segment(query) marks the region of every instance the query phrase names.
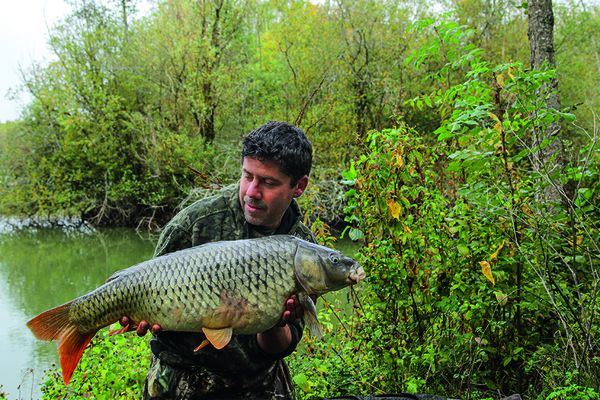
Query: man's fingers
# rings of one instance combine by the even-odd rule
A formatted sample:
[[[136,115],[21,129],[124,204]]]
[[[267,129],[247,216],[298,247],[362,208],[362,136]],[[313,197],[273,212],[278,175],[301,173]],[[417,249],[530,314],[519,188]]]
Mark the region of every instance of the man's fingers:
[[[162,329],[160,325],[158,324],[153,324],[151,328],[152,333],[155,334],[161,330]]]
[[[129,332],[127,331],[137,330],[138,326],[137,324],[128,317],[127,316],[123,316],[119,321],[120,325],[126,329],[122,332]]]
[[[143,320],[141,321],[140,321],[136,329],[136,332],[138,336],[145,336],[149,328],[149,324],[147,321]]]
[[[285,326],[289,322],[299,318],[302,318],[304,314],[304,310],[298,300],[296,295],[292,295],[285,301],[285,308],[279,326]]]
[[[154,324],[150,325],[150,323],[144,320],[143,320],[141,321],[140,321],[136,328],[136,332],[138,336],[144,336],[148,333],[149,329],[153,334],[158,332],[162,329],[160,325],[158,324]]]
[[[285,305],[287,314],[285,312],[282,318],[290,320],[299,318],[303,317],[304,311],[303,307],[299,302],[296,295],[291,295],[287,300]]]
[[[280,323],[279,326],[285,326],[290,319],[291,321],[292,312],[289,310],[285,310],[282,315],[282,318]]]

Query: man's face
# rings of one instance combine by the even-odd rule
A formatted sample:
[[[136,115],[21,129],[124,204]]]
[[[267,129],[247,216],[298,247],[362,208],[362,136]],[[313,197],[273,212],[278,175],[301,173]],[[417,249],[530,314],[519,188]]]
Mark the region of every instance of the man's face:
[[[251,224],[265,228],[276,229],[279,225],[283,215],[293,199],[300,196],[304,191],[308,182],[308,176],[303,176],[295,185],[290,186],[292,178],[282,172],[276,163],[269,161],[262,161],[246,156],[243,161],[239,197],[246,221]]]

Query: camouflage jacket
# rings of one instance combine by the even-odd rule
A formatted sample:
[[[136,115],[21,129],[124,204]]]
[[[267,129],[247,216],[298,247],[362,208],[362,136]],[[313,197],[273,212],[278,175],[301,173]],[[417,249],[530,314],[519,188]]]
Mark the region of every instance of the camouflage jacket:
[[[154,256],[158,256],[175,251],[203,244],[207,242],[223,240],[235,240],[263,236],[262,234],[246,222],[239,199],[239,184],[233,184],[222,189],[218,195],[206,198],[195,202],[177,214],[166,226],[161,233]],[[297,204],[294,200],[284,215],[281,225],[273,234],[291,234],[306,240],[315,241],[311,231],[300,221],[301,213]]]
[[[301,319],[289,324],[292,334],[292,343],[286,351],[276,356],[267,354],[258,347],[255,335],[236,335],[224,349],[217,350],[209,346],[194,354],[193,349],[205,339],[202,333],[171,332],[160,332],[152,338],[150,345],[155,358],[146,383],[147,387],[157,382],[149,382],[150,377],[156,380],[155,362],[163,365],[158,373],[162,387],[159,392],[168,388],[172,396],[167,398],[256,398],[279,397],[264,394],[276,392],[272,385],[282,386],[281,379],[289,379],[281,374],[287,370],[282,359],[294,350],[301,337],[304,324]],[[261,232],[246,222],[239,200],[239,184],[224,187],[217,195],[197,201],[178,213],[167,225],[162,232],[155,251],[156,256],[195,246],[212,241],[242,239],[263,236]],[[300,210],[295,200],[285,213],[281,225],[273,234],[290,234],[315,242],[312,233],[301,221]],[[179,394],[175,396],[174,391],[195,393],[189,396]],[[192,384],[198,388],[189,388]]]

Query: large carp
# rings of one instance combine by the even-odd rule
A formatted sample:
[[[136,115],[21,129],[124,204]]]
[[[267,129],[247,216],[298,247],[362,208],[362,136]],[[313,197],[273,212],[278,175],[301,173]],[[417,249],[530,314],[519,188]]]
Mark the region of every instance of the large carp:
[[[278,323],[285,308],[285,302],[293,294],[297,294],[305,310],[306,324],[313,329],[318,326],[315,307],[310,296],[316,296],[359,282],[365,275],[363,269],[353,260],[334,250],[287,235],[279,235],[255,239],[214,242],[172,253],[143,262],[115,273],[102,285],[93,291],[64,304],[44,312],[29,321],[27,325],[39,340],[58,340],[58,349],[64,382],[67,384],[86,347],[98,330],[115,322],[126,315],[133,321],[143,320],[160,325],[165,330],[198,332],[203,331],[208,341],[218,350],[228,344],[233,334],[254,334],[268,330]]]

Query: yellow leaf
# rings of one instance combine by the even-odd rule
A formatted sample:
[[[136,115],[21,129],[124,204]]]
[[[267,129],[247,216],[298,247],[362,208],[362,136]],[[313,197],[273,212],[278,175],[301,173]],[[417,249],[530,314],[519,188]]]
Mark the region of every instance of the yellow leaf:
[[[400,215],[402,210],[401,205],[399,204],[395,201],[391,199],[387,199],[386,203],[390,211],[390,212],[395,219],[399,220]]]
[[[402,167],[404,164],[403,153],[403,149],[400,147],[393,152],[396,162],[398,168],[402,168]]]
[[[413,232],[412,231],[408,226],[404,225],[403,224],[403,229],[405,233],[409,234]]]
[[[398,168],[400,168],[404,165],[404,161],[402,156],[397,154],[396,155],[396,161]]]
[[[499,121],[495,123],[493,129],[499,133],[502,133],[502,125],[500,121]]]
[[[502,74],[498,74],[500,75],[496,75],[496,80],[497,84],[501,87],[504,87],[504,75]]]
[[[494,285],[495,285],[495,280],[493,276],[490,264],[486,261],[480,261],[479,263],[481,267],[482,271],[482,272],[487,279]]]
[[[514,76],[512,73],[512,68],[509,67],[508,72],[507,72],[509,77],[510,77],[513,81],[515,77]]]
[[[493,113],[490,112],[489,114],[490,118],[492,118],[494,121],[499,122],[499,118]]]
[[[490,256],[490,262],[493,262],[498,256],[500,252],[503,248],[505,244],[504,241],[498,246],[498,247],[494,253]]]

